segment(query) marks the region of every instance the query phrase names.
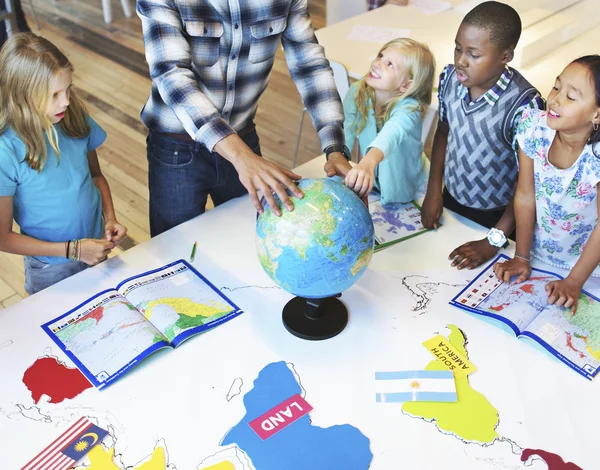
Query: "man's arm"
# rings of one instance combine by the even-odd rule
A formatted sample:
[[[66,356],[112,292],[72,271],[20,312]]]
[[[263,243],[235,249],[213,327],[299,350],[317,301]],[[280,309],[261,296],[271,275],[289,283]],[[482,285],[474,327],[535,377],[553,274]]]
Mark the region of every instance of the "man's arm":
[[[292,0],[287,26],[282,37],[282,42],[289,70],[310,116],[317,132],[323,149],[333,145],[344,146],[344,136],[343,125],[344,117],[342,105],[334,80],[333,73],[325,56],[323,47],[318,44],[307,10],[308,0]]]

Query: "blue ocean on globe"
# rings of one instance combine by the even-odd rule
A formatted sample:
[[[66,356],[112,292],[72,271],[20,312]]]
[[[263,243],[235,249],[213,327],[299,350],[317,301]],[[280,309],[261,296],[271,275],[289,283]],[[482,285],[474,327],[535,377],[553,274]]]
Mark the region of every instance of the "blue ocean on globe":
[[[347,290],[361,277],[372,257],[374,244],[374,232],[372,220],[366,206],[356,194],[342,183],[331,179],[307,179],[299,180],[298,185],[305,195],[302,199],[293,198],[294,210],[290,212],[283,209],[283,215],[278,217],[268,208],[257,218],[256,243],[259,260],[266,273],[283,289],[297,296],[308,298],[323,298],[332,296]]]

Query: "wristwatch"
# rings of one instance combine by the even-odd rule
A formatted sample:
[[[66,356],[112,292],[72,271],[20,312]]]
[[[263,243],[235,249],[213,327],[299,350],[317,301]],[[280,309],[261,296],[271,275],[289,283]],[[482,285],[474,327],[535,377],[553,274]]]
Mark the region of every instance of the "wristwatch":
[[[487,239],[490,244],[495,247],[501,248],[507,245],[507,240],[505,235],[503,231],[495,228],[491,228],[487,234]]]
[[[338,152],[342,153],[346,160],[350,161],[351,159],[351,153],[347,146],[345,145],[331,145],[326,148],[325,149],[326,160],[328,160],[331,153]]]

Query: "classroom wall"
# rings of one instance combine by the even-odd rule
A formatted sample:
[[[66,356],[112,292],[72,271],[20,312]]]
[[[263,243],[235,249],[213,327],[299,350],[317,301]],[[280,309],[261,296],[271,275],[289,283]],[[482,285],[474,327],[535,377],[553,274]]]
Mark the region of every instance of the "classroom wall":
[[[326,0],[326,17],[327,25],[330,25],[367,11],[367,0]]]

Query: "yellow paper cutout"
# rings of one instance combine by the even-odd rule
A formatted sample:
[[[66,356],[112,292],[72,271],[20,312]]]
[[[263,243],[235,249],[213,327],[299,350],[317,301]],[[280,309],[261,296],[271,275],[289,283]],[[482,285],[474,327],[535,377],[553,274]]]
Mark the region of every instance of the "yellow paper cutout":
[[[162,447],[156,447],[149,461],[145,462],[139,466],[134,469],[136,470],[165,470],[166,466],[164,450]]]
[[[466,356],[460,353],[446,338],[441,335],[438,335],[422,343],[435,358],[449,370],[453,371],[455,378],[461,378],[470,374],[476,370],[476,367],[468,360]]]
[[[496,429],[499,421],[497,409],[490,403],[484,395],[472,388],[467,376],[455,379],[458,401],[449,403],[437,402],[405,402],[402,407],[403,412],[414,417],[422,418],[429,422],[434,421],[437,427],[445,433],[450,433],[467,442],[477,442],[490,445],[498,436]],[[465,338],[462,332],[454,325],[447,325],[450,330],[449,341],[462,355],[466,356]],[[438,360],[431,360],[424,370],[444,370],[445,366]]]
[[[96,445],[87,455],[90,461],[90,466],[85,470],[121,470],[113,461],[115,451],[114,447],[106,451],[102,445]],[[164,449],[161,447],[156,447],[153,452],[151,458],[147,461],[135,468],[135,470],[166,470],[166,465]],[[233,465],[230,469],[234,470]]]
[[[213,465],[209,467],[206,467],[202,470],[235,470],[235,468],[233,464],[229,461],[224,461],[217,464]]]
[[[118,466],[113,462],[115,449],[111,448],[107,452],[102,445],[97,445],[88,452],[87,456],[90,460],[90,464],[87,470],[120,470]]]

